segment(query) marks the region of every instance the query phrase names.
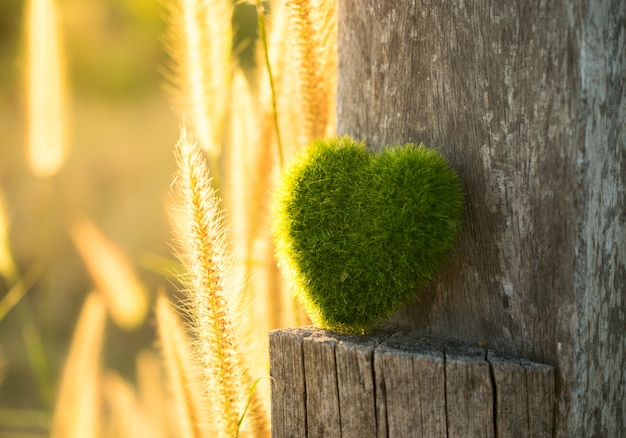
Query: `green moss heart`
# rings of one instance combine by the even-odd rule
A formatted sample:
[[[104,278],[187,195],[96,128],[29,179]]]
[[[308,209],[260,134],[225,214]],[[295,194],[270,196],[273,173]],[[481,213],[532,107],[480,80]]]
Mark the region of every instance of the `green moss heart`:
[[[363,333],[415,296],[423,285],[429,281],[444,261],[460,230],[463,201],[463,192],[457,175],[438,151],[411,144],[387,148],[378,153],[370,153],[363,143],[346,137],[315,141],[299,155],[284,173],[275,197],[273,230],[280,266],[294,282],[295,293],[316,326],[346,333]]]

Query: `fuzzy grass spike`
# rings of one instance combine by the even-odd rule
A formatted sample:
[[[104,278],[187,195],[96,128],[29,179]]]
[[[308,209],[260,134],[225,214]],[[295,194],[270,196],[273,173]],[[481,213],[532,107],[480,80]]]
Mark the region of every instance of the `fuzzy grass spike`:
[[[232,25],[233,3],[229,0],[167,0],[165,4],[169,13],[167,38],[165,46],[173,61],[171,69],[170,81],[174,89],[169,92],[182,114],[186,114],[193,132],[203,149],[208,153],[213,174],[217,175],[217,162],[221,153],[223,134],[230,92],[232,70],[231,63]]]
[[[187,304],[207,391],[208,405],[216,409],[208,418],[215,419],[218,436],[231,437],[239,436],[240,422],[248,406],[249,392],[254,385],[243,365],[233,327],[234,313],[238,301],[227,278],[229,261],[225,251],[225,239],[218,199],[212,187],[207,166],[199,148],[187,135],[183,128],[176,150],[178,172],[175,179],[174,193],[178,201],[175,211],[176,236],[179,247],[177,254],[186,272],[181,279],[186,288]],[[267,430],[259,401],[254,396],[244,426],[260,437]]]
[[[300,92],[304,107],[305,121],[307,129],[307,141],[329,135],[329,130],[334,131],[334,107],[337,67],[337,41],[336,28],[337,2],[330,0],[293,0],[287,3],[290,13],[290,21],[295,40],[297,57],[298,77],[300,84]]]

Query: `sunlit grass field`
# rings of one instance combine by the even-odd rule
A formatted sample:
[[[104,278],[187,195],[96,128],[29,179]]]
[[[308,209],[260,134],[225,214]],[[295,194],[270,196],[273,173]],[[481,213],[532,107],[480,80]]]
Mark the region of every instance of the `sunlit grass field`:
[[[174,166],[171,148],[176,139],[178,128],[170,107],[164,100],[155,96],[135,101],[101,102],[83,102],[75,104],[77,127],[72,133],[74,146],[62,173],[52,178],[42,180],[32,175],[19,151],[24,135],[17,130],[24,125],[14,106],[4,101],[2,120],[12,120],[9,130],[2,130],[2,156],[0,164],[7,215],[10,221],[10,240],[13,254],[22,274],[33,272],[34,283],[21,304],[7,314],[0,327],[2,354],[27,360],[19,335],[21,324],[26,315],[20,316],[20,306],[29,307],[33,317],[47,326],[42,327],[44,340],[52,342],[51,359],[55,363],[67,348],[68,338],[85,292],[91,287],[91,281],[72,245],[67,230],[73,215],[85,214],[98,223],[103,233],[118,244],[139,269],[153,290],[158,285],[170,286],[163,276],[151,271],[158,268],[158,257],[172,257],[168,243],[170,233],[164,207]],[[33,403],[27,391],[9,395],[6,390],[12,385],[11,371],[28,373],[27,362],[21,367],[10,366],[0,397],[3,403]]]
[[[118,0],[6,0],[0,8],[0,351],[0,436],[107,437],[134,436],[269,436],[269,377],[266,333],[271,329],[308,322],[292,299],[275,263],[269,227],[271,189],[286,160],[311,139],[334,134],[335,24],[336,4],[332,1],[231,2],[227,0],[140,0],[129,2]]]
[[[164,95],[158,72],[165,57],[159,48],[163,14],[160,8],[145,9],[141,20],[110,2],[88,2],[94,10],[85,10],[87,3],[81,3],[82,12],[69,2],[62,2],[71,13],[65,19],[67,73],[72,84],[67,91],[67,158],[58,174],[43,178],[34,174],[29,164],[27,138],[28,126],[24,79],[23,26],[12,26],[5,30],[0,61],[4,80],[0,88],[0,194],[3,199],[3,213],[7,220],[10,249],[20,278],[27,282],[26,295],[0,319],[0,358],[3,378],[0,388],[0,436],[25,436],[28,431],[45,437],[51,421],[60,375],[83,300],[93,285],[85,267],[72,244],[68,230],[72,220],[81,215],[87,216],[126,254],[149,292],[161,287],[174,290],[173,285],[157,272],[161,258],[171,258],[167,213],[164,208],[174,167],[172,148],[178,134],[177,115]],[[134,379],[135,358],[142,349],[152,347],[155,339],[153,318],[148,317],[137,330],[127,332],[110,323],[103,359],[128,379]],[[7,21],[23,22],[23,2],[15,2],[14,8],[2,10]],[[8,278],[0,278],[0,297],[5,297],[11,285]],[[128,42],[123,47],[115,39]],[[126,13],[116,20],[115,13]]]

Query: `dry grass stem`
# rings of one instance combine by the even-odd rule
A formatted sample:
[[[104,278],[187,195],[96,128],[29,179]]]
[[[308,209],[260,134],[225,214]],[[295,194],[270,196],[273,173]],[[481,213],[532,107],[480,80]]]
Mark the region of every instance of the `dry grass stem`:
[[[165,296],[160,294],[157,299],[156,308],[157,323],[161,349],[163,355],[170,388],[173,397],[179,436],[183,438],[195,438],[208,437],[206,429],[211,425],[210,419],[201,417],[206,413],[201,392],[202,384],[198,376],[199,372],[196,362],[196,358],[190,350],[191,342],[185,331],[184,327],[178,316]]]
[[[66,106],[66,88],[58,22],[58,12],[54,0],[29,0],[26,5],[27,53],[27,67],[26,82],[29,131],[28,139],[30,167],[35,174],[43,177],[55,174],[60,168],[65,160],[66,135],[65,128]]]
[[[287,161],[293,151],[304,139],[302,135],[305,122],[299,91],[297,66],[295,62],[295,48],[293,42],[293,37],[289,24],[289,15],[285,1],[272,1],[270,7],[271,14],[265,16],[267,31],[268,48],[267,56],[271,68],[274,88],[270,87],[269,73],[267,68],[258,71],[256,88],[260,103],[259,117],[263,124],[262,137],[263,142],[270,142],[271,147],[275,148],[274,116],[277,116],[283,148],[284,161]],[[265,52],[260,46],[256,51],[259,55],[257,63],[260,67],[266,64],[267,58],[259,56]]]
[[[258,27],[260,44],[263,49],[263,58],[265,62],[265,71],[267,75],[267,83],[269,87],[272,112],[274,127],[275,138],[278,154],[279,167],[282,169],[284,166],[284,154],[277,108],[277,96],[271,60],[270,60],[264,8],[261,1],[257,0],[256,3],[257,16],[258,18],[257,23]]]
[[[258,143],[259,139],[260,125],[256,112],[257,105],[242,71],[236,70],[233,80],[233,96],[237,97],[232,101],[230,140],[230,147],[226,150],[224,191],[225,195],[226,212],[230,226],[230,237],[236,240],[234,247],[238,249],[245,248],[245,242],[250,241],[252,220],[255,215],[256,198],[254,196],[259,178],[258,165],[260,160]],[[236,266],[242,265],[237,261]]]
[[[242,305],[242,314],[247,315],[242,320],[237,335],[245,347],[247,363],[254,376],[267,374],[266,365],[269,361],[267,332],[280,326],[281,301],[276,299],[276,287],[280,285],[271,281],[270,275],[275,265],[271,240],[267,232],[269,221],[269,197],[274,173],[278,170],[277,150],[275,145],[274,122],[269,106],[266,113],[259,103],[259,96],[254,94],[241,71],[237,70],[234,75],[229,146],[227,150],[224,171],[225,181],[223,185],[227,218],[230,228],[230,243],[235,255],[234,271],[237,284],[244,288],[246,301]],[[269,407],[269,387],[262,382],[257,389]],[[266,291],[271,293],[272,297],[267,296]]]
[[[99,431],[101,401],[100,396],[101,378],[100,355],[104,338],[106,319],[106,308],[100,294],[96,292],[92,292],[87,296],[74,331],[74,335],[62,374],[54,416],[51,437],[56,438],[79,438],[87,436],[92,436]]]
[[[223,185],[225,205],[225,211],[229,225],[230,246],[234,255],[234,279],[237,289],[245,288],[248,292],[254,290],[255,278],[252,274],[252,267],[263,263],[252,250],[253,241],[258,238],[260,202],[266,183],[263,179],[265,175],[263,165],[268,160],[260,143],[261,124],[256,111],[258,105],[242,72],[237,69],[233,81],[233,97],[231,116],[230,146],[227,150],[224,176],[226,177]],[[257,301],[253,303],[248,300],[239,305],[245,309],[257,313],[260,307]],[[262,329],[258,324],[263,324],[266,318],[257,319],[253,316],[242,320],[244,326],[247,322],[254,324],[256,330]],[[236,333],[239,337],[251,331],[243,327],[236,327],[244,329],[244,333]],[[251,295],[242,294],[242,299]]]
[[[127,330],[132,330],[138,327],[144,320],[147,314],[148,306],[148,298],[146,289],[138,278],[129,260],[117,246],[103,235],[101,231],[88,219],[82,218],[73,223],[70,232],[74,244],[94,281],[97,289],[104,294],[111,315],[116,324]]]
[[[291,326],[294,321],[289,316],[291,312],[291,296],[284,297],[286,291],[281,288],[280,282],[274,282],[276,271],[276,265],[273,254],[273,245],[268,232],[270,221],[270,211],[268,207],[271,203],[270,195],[274,182],[281,170],[273,153],[276,140],[273,127],[274,118],[272,100],[276,99],[276,108],[283,141],[283,151],[286,162],[305,141],[305,116],[302,110],[302,101],[299,97],[298,75],[292,34],[289,24],[289,14],[287,2],[273,1],[270,7],[271,14],[266,17],[268,25],[268,57],[273,73],[276,96],[272,96],[272,91],[268,85],[267,71],[263,70],[258,74],[258,117],[261,122],[259,140],[255,144],[258,158],[257,167],[257,183],[248,189],[251,194],[253,205],[251,220],[251,236],[247,247],[250,263],[250,276],[258,300],[264,303],[265,316],[269,329]],[[267,345],[267,336],[263,335],[263,339],[259,341],[261,345]],[[264,64],[259,60],[259,66]]]
[[[178,254],[187,274],[181,279],[185,285],[192,325],[196,337],[198,351],[211,405],[217,409],[210,417],[215,419],[220,436],[231,437],[238,436],[240,419],[244,413],[252,383],[243,365],[232,325],[234,310],[238,301],[227,278],[229,264],[225,251],[225,239],[218,199],[211,186],[208,169],[199,148],[187,136],[183,128],[176,150],[178,170],[175,180],[175,195],[178,201],[175,213],[181,216],[173,222],[180,227],[175,231],[179,247]],[[260,412],[256,412],[257,402],[253,402],[247,418],[253,418],[252,422],[246,420],[244,429],[265,429]]]

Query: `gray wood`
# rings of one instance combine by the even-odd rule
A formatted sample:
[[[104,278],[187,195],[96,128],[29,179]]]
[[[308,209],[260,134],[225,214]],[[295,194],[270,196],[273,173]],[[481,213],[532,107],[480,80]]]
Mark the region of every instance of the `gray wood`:
[[[271,374],[273,379],[272,394],[272,437],[318,437],[322,436],[361,437],[494,437],[518,436],[545,436],[551,434],[555,407],[554,369],[550,366],[495,353],[476,347],[400,333],[392,335],[346,336],[307,327],[274,331],[270,335]]]
[[[528,402],[528,426],[530,431],[533,431],[535,437],[547,437],[554,436],[555,396],[556,394],[554,369],[549,366],[525,360],[520,360],[525,369],[527,388],[532,388],[533,390],[527,392]],[[553,409],[546,409],[546,407],[553,407]]]
[[[374,351],[379,341],[378,337],[369,337],[365,338],[350,336],[337,336],[338,342],[335,347],[335,356],[337,371],[337,382],[341,420],[341,438],[349,438],[376,437],[376,399],[374,375]]]
[[[485,359],[485,351],[478,348],[468,348],[455,347],[445,349],[445,389],[447,410],[446,414],[448,437],[482,437],[491,438],[495,436],[494,397],[494,392],[489,364]]]
[[[374,150],[386,144],[422,141],[439,149],[459,172],[466,191],[465,226],[452,259],[420,299],[394,316],[393,323],[429,334],[465,341],[555,366],[558,413],[553,430],[556,436],[619,436],[626,428],[625,340],[626,218],[626,42],[626,3],[622,0],[543,0],[450,2],[423,0],[339,0],[338,27],[339,66],[337,112],[337,132],[366,140]]]
[[[418,342],[410,338],[396,336],[379,346],[376,351],[377,373],[381,373],[381,379],[385,388],[384,398],[379,401],[385,405],[385,431],[388,435],[379,434],[379,436],[401,437],[446,437],[445,375],[443,350],[422,341]]]
[[[388,415],[387,402],[387,391],[384,367],[384,356],[380,354],[374,354],[374,360],[375,386],[376,414],[376,438],[389,438],[387,417]]]
[[[526,374],[526,370],[521,362],[514,358],[500,356],[489,350],[487,357],[492,370],[493,382],[495,389],[495,400],[496,432],[498,437],[534,437],[529,429],[530,425],[529,405]],[[543,409],[546,405],[546,400],[536,400]],[[552,432],[551,423],[547,429],[548,434]],[[543,390],[539,390],[540,395]]]
[[[496,433],[498,437],[548,437],[553,436],[555,395],[554,372],[552,367],[505,355],[500,355],[489,349],[487,357],[492,373],[492,382],[495,388],[495,415]]]
[[[271,436],[277,438],[288,437],[306,437],[306,389],[302,346],[304,330],[285,329],[280,331],[274,331],[269,334],[270,351],[275,353],[270,356],[271,396],[272,400],[271,413]]]
[[[306,387],[307,423],[307,437],[313,438],[334,437],[341,438],[341,429],[339,399],[335,353],[336,339],[327,336],[322,332],[318,332],[303,338],[303,351]]]

